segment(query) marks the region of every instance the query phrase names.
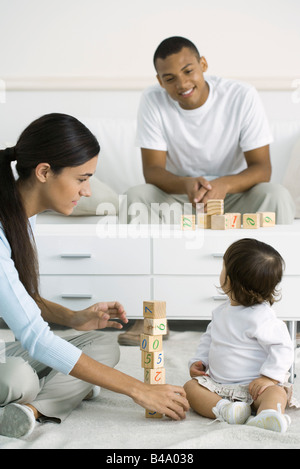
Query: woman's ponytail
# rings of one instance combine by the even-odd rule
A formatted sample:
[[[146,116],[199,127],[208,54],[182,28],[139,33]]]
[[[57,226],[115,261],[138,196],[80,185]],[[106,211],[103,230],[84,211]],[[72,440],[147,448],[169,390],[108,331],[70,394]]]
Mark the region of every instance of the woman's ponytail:
[[[4,150],[0,150],[0,221],[5,234],[11,247],[11,256],[17,270],[21,281],[29,294],[34,298],[38,298],[38,269],[37,256],[29,222],[23,205],[12,168],[12,164],[17,158],[17,151],[15,146]]]

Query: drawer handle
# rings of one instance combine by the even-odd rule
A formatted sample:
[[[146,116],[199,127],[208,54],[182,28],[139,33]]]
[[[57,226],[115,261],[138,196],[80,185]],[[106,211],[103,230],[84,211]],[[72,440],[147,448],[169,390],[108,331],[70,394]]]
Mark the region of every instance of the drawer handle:
[[[214,297],[213,295],[213,300],[216,301],[224,301],[228,299],[228,297],[227,296],[219,295],[215,295]]]
[[[223,258],[224,254],[225,253],[212,253],[212,256],[215,258]]]
[[[92,298],[92,294],[86,293],[62,293],[61,296],[62,298],[66,298],[83,299],[90,299]]]
[[[89,253],[63,253],[59,255],[61,256],[59,257],[64,258],[90,258],[93,256]]]

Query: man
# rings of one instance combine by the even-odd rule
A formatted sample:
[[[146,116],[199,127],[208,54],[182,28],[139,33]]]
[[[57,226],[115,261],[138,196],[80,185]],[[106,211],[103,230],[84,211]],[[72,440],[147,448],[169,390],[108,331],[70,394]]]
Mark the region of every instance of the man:
[[[127,193],[127,206],[140,201],[148,207],[147,219],[138,219],[140,223],[147,223],[160,218],[160,222],[170,222],[170,218],[165,220],[160,208],[164,202],[170,205],[177,203],[181,208],[184,203],[203,203],[205,208],[208,199],[224,199],[224,212],[238,212],[243,213],[263,211],[276,212],[276,223],[281,224],[291,224],[294,218],[294,203],[287,189],[278,184],[270,183],[271,167],[269,148],[272,138],[266,117],[257,92],[253,87],[247,84],[212,76],[203,76],[208,68],[206,59],[200,55],[195,45],[187,39],[180,37],[169,37],[159,45],[154,55],[154,63],[159,84],[151,87],[144,92],[141,101],[138,116],[137,143],[141,149],[144,175],[146,184],[131,188]],[[181,211],[174,213],[173,221],[180,224]],[[129,223],[137,222],[132,215],[127,218]]]
[[[269,183],[271,172],[269,145],[272,140],[267,120],[256,90],[250,85],[214,77],[203,77],[208,68],[206,58],[200,56],[194,44],[187,39],[179,37],[172,37],[163,41],[156,50],[154,60],[159,85],[152,86],[145,91],[141,100],[138,118],[137,143],[141,147],[144,175],[147,184],[131,188],[127,193],[128,206],[135,202],[145,202],[151,208],[151,202],[201,202],[205,204],[208,199],[225,199],[225,210],[238,212],[276,211],[278,224],[290,224],[294,217],[294,205],[290,195],[284,187]],[[128,222],[135,221],[130,217]]]

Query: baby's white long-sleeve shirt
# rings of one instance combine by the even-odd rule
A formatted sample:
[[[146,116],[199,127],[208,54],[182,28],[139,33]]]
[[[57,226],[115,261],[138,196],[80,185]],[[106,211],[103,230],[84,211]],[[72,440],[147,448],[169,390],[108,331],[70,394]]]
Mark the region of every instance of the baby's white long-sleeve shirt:
[[[201,337],[195,356],[189,362],[189,367],[195,362],[201,360],[208,369],[212,379],[219,383],[247,384],[262,375],[269,377],[283,383],[294,358],[293,344],[285,323],[277,318],[274,309],[267,303],[251,307],[233,306],[227,301],[215,309],[212,314],[212,319],[206,331]]]
[[[81,354],[81,350],[54,334],[41,316],[41,312],[37,305],[27,292],[20,280],[18,274],[11,256],[11,249],[0,223],[0,314],[17,339],[20,341],[24,349],[28,351],[31,356],[37,360],[65,374],[69,373],[75,365]]]

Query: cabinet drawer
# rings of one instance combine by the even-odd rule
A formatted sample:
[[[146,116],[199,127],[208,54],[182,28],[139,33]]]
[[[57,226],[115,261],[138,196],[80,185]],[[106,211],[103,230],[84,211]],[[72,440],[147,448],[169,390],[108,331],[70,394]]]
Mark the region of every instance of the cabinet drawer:
[[[36,236],[36,242],[38,250],[40,270],[40,274],[145,274],[150,273],[150,243],[148,239],[101,239],[94,236],[55,236]]]
[[[295,233],[280,231],[276,231],[276,228],[266,228],[258,230],[242,230],[219,231],[205,230],[202,245],[198,246],[196,242],[193,249],[193,243],[187,244],[185,240],[181,239],[153,239],[153,270],[154,274],[201,274],[218,275],[222,267],[222,259],[226,249],[235,241],[247,237],[257,239],[273,246],[281,255],[285,261],[286,267],[285,274],[294,275],[300,274],[300,251],[298,247],[299,234]]]
[[[219,276],[181,276],[172,277],[158,277],[154,279],[154,297],[166,301],[167,319],[210,319],[212,310],[219,305],[221,301],[225,301],[228,297],[218,292],[216,286],[219,286]]]
[[[221,302],[226,300],[228,296],[220,294],[217,288],[219,285],[219,276],[175,276],[171,277],[158,277],[154,279],[154,297],[166,301],[168,319],[210,319],[212,310],[218,306]],[[298,295],[298,291],[300,284],[300,277],[292,276],[290,277],[284,277],[280,287],[282,296],[281,300],[275,303],[273,307],[278,317],[288,320],[300,320],[300,305]]]
[[[290,320],[300,320],[300,304],[298,294],[299,289],[300,285],[300,276],[284,276],[281,285],[281,297],[280,301],[276,302],[273,306],[276,312],[277,316],[283,319]]]
[[[161,239],[153,240],[153,270],[154,274],[217,274],[221,271],[222,263],[222,259],[225,248],[224,244],[218,244],[211,242],[210,238],[205,238],[203,246],[199,247],[196,249],[188,249],[187,244],[183,239]]]
[[[83,309],[98,302],[119,301],[124,307],[129,318],[141,317],[143,313],[143,301],[150,299],[150,283],[148,277],[122,276],[64,276],[51,276],[43,275],[40,277],[41,283],[41,294],[44,298],[72,309],[77,310]]]

